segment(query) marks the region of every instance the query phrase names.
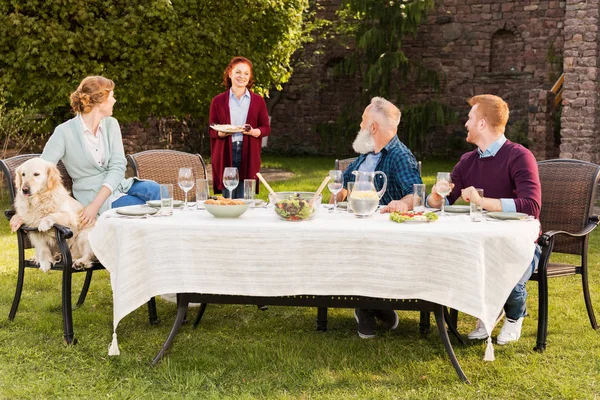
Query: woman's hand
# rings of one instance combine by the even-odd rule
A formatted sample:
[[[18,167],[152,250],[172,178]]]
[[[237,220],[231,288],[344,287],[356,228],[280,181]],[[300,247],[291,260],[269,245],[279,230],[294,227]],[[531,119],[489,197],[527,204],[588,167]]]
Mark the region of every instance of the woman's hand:
[[[11,218],[10,222],[10,226],[11,230],[13,233],[17,231],[23,224],[23,220],[17,215],[15,215]]]
[[[259,137],[261,135],[261,131],[260,130],[256,128],[252,128],[250,124],[245,124],[243,134],[252,136],[255,138]]]
[[[82,226],[89,226],[93,225],[96,220],[96,217],[100,208],[97,207],[92,203],[87,206],[81,211],[79,216],[82,223]]]

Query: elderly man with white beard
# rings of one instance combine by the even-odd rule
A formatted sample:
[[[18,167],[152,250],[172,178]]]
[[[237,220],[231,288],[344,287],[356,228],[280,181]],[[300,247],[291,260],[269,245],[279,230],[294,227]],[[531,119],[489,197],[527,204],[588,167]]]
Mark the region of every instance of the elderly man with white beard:
[[[353,144],[353,149],[360,154],[356,160],[350,164],[344,173],[344,183],[355,181],[355,175],[351,173],[356,170],[369,172],[382,171],[386,174],[388,181],[387,189],[380,201],[380,205],[385,205],[381,212],[404,211],[412,209],[413,203],[413,185],[422,183],[417,162],[413,154],[397,137],[397,129],[401,116],[400,110],[392,103],[381,97],[374,97],[364,111],[362,117],[361,128]],[[382,177],[376,177],[375,184],[377,191],[381,190],[383,183]],[[338,195],[338,201],[342,201],[346,198],[347,192],[344,188]]]
[[[344,173],[344,183],[354,181],[355,175],[351,173],[356,170],[369,172],[382,171],[386,174],[388,181],[387,189],[379,204],[386,205],[381,212],[400,211],[406,211],[412,209],[413,203],[413,184],[421,184],[422,182],[418,169],[417,161],[411,152],[397,137],[397,128],[400,121],[401,112],[394,104],[380,97],[374,97],[366,108],[362,116],[361,128],[353,144],[354,150],[361,154],[354,162],[350,164]],[[358,325],[358,336],[364,339],[372,338],[376,336],[377,319],[381,322],[381,327],[387,330],[396,328],[399,323],[398,314],[393,310],[380,310],[356,309],[354,315]],[[383,184],[382,180],[375,179],[376,190],[380,190]],[[344,189],[339,196],[342,201],[348,193]]]

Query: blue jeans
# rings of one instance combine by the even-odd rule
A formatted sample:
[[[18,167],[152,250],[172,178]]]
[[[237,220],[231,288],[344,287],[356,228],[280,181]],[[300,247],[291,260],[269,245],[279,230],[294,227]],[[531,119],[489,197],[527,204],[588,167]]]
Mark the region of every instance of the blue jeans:
[[[237,167],[239,172],[241,163],[242,149],[242,141],[237,142],[232,142],[232,167]],[[233,198],[238,199],[243,198],[243,180],[240,176],[240,181],[237,186],[233,191]],[[224,198],[230,198],[230,191],[224,187],[222,193]]]
[[[538,265],[541,253],[541,249],[539,245],[536,245],[534,256],[531,262],[530,266],[514,288],[508,298],[504,306],[507,318],[514,320],[517,320],[526,315],[526,301],[527,295],[526,284]]]
[[[119,198],[112,203],[111,208],[115,208],[127,206],[144,204],[150,200],[160,200],[160,185],[153,181],[148,180],[138,181],[136,180],[127,193],[127,194]]]

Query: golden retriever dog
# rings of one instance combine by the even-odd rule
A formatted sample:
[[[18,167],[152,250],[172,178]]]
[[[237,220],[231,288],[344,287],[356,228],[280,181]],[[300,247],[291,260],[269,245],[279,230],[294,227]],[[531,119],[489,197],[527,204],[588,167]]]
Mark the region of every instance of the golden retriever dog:
[[[39,265],[42,271],[47,272],[56,261],[54,256],[58,251],[53,225],[58,224],[68,227],[73,231],[73,237],[67,240],[72,255],[73,267],[77,269],[91,267],[94,256],[88,241],[88,234],[93,226],[84,226],[79,217],[84,206],[72,197],[63,185],[60,173],[57,166],[40,158],[33,158],[17,167],[15,181],[17,192],[14,205],[16,212],[15,218],[20,218],[25,226],[37,228],[39,232],[30,232],[28,236],[36,252],[35,260]]]

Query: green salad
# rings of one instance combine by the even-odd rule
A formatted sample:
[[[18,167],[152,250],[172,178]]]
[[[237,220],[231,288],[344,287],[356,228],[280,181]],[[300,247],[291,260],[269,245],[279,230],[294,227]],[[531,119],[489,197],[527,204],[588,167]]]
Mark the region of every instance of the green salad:
[[[309,219],[312,215],[314,211],[313,207],[309,201],[298,197],[299,198],[291,198],[279,201],[275,205],[275,210],[277,214],[281,217],[286,220],[297,221]]]

